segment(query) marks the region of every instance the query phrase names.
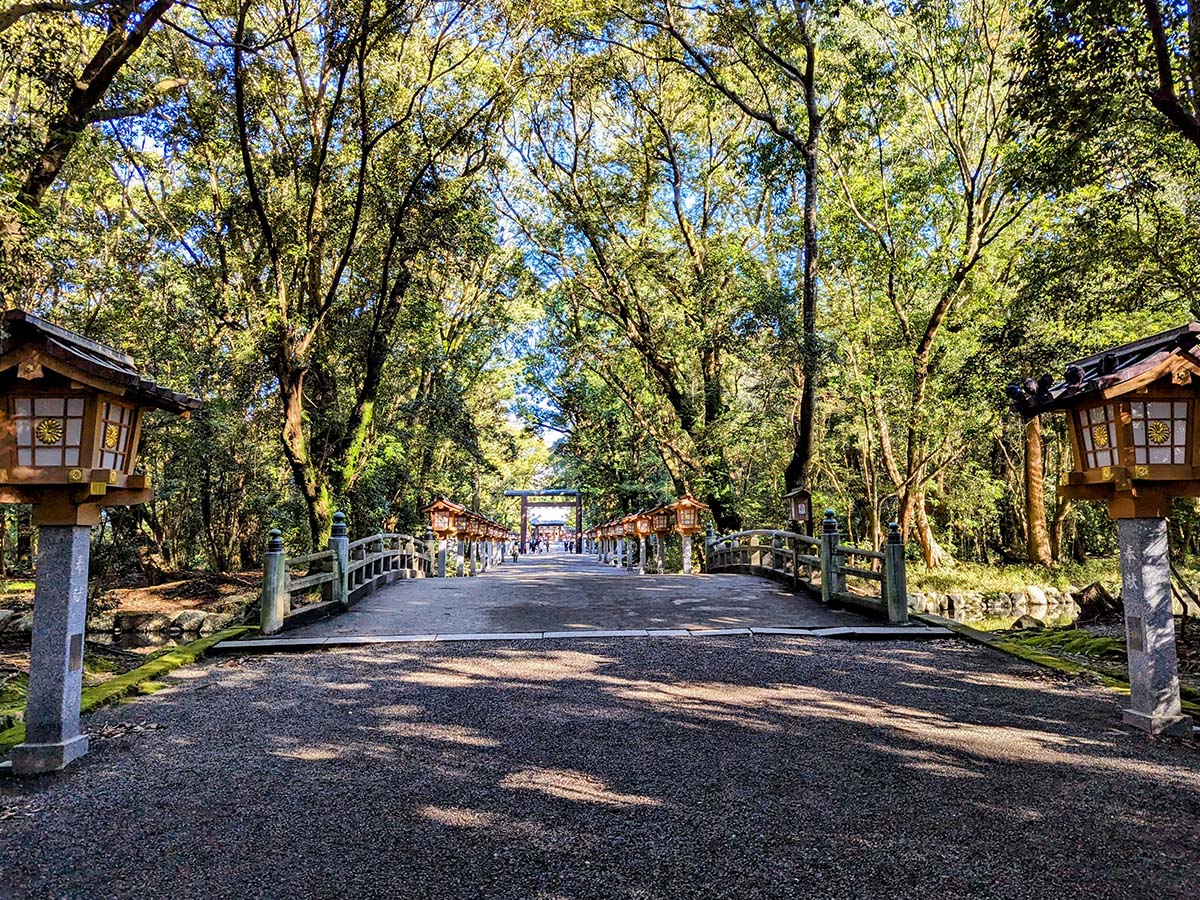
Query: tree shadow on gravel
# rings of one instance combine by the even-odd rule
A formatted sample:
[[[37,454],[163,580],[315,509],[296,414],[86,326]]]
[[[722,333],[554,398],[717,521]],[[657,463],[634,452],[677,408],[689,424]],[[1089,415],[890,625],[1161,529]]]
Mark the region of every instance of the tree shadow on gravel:
[[[170,891],[187,896],[508,898],[683,897],[1193,897],[1200,864],[1200,758],[1193,748],[1146,738],[1119,726],[1119,697],[1093,687],[1037,678],[1033,669],[964,644],[844,644],[799,638],[668,639],[388,646],[230,661],[184,670],[172,689],[92,719],[90,729],[148,718],[164,728],[100,741],[75,772],[0,788],[4,805],[18,812],[0,824],[0,865],[17,878],[15,895],[136,896]]]

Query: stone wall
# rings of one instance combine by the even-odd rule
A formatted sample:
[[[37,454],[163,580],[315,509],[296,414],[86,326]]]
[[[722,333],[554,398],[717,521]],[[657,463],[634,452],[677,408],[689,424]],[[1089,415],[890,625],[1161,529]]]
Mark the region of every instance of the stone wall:
[[[1030,585],[1012,593],[971,591],[942,593],[934,592],[917,592],[909,594],[909,607],[916,612],[931,613],[952,618],[999,618],[1029,615],[1039,619],[1074,618],[1078,613],[1078,608],[1071,596],[1080,590],[1069,586],[1064,592],[1052,587]]]
[[[95,612],[87,619],[87,630],[90,635],[129,633],[153,635],[193,635],[206,636],[245,619],[251,609],[259,600],[258,593],[248,593],[223,600],[217,608],[209,611],[189,609],[160,614],[116,611]],[[0,610],[0,631],[27,634],[31,633],[33,616],[32,611],[18,616],[7,610]]]

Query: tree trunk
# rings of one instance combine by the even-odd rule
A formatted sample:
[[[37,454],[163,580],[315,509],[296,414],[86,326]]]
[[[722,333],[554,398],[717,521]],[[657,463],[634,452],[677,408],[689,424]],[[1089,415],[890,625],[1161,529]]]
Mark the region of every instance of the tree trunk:
[[[1049,568],[1054,561],[1047,522],[1044,495],[1044,457],[1040,417],[1034,417],[1025,426],[1024,478],[1025,486],[1026,538],[1027,557],[1032,561]]]
[[[913,496],[913,509],[916,535],[922,549],[922,554],[927,568],[932,570],[953,563],[953,556],[939,544],[933,532],[926,508],[926,499],[924,493],[920,493]]]
[[[815,393],[817,370],[816,347],[816,316],[817,294],[816,269],[817,241],[817,181],[818,171],[816,145],[821,119],[815,114],[815,102],[811,102],[809,113],[810,148],[805,154],[805,182],[803,207],[802,320],[803,318],[802,359],[803,381],[797,417],[793,424],[794,445],[791,459],[785,471],[785,483],[788,490],[807,485],[812,458],[815,408]],[[807,93],[811,96],[813,92],[812,85],[807,85]]]
[[[311,459],[304,425],[303,406],[303,391],[304,371],[285,368],[279,374],[279,380],[283,418],[282,443],[293,474],[293,480],[304,499],[308,515],[313,550],[324,547],[328,540],[332,524],[332,506],[328,482]]]

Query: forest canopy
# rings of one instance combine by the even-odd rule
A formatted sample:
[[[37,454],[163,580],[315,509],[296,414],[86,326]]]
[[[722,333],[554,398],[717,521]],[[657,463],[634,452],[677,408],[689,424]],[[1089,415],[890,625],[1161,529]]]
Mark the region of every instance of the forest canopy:
[[[6,307],[21,307],[132,353],[152,379],[205,399],[192,421],[154,420],[145,431],[143,464],[159,489],[155,503],[106,513],[99,561],[169,570],[255,567],[268,528],[283,527],[289,546],[322,545],[338,509],[358,532],[424,529],[420,509],[441,494],[511,522],[504,489],[556,485],[580,488],[590,524],[688,491],[711,506],[717,530],[785,525],[784,491],[801,485],[842,516],[851,539],[878,546],[891,519],[930,568],[960,560],[1057,562],[1112,551],[1105,511],[1055,496],[1071,464],[1062,420],[1024,422],[1008,408],[1006,385],[1196,317],[1200,128],[1192,10],[1151,0],[934,0],[927,2],[728,0],[643,2],[364,0],[4,0],[0,8],[0,286]],[[1175,519],[1181,538],[1193,541],[1191,505]]]

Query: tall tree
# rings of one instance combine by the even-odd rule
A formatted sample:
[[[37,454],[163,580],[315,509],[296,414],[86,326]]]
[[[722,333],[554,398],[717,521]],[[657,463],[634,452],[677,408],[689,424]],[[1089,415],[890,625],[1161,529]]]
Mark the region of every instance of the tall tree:
[[[1162,2],[1158,0],[1041,0],[1028,8],[1023,19],[1026,42],[1020,54],[1024,69],[1020,105],[1025,115],[1043,130],[1047,138],[1072,155],[1084,143],[1152,108],[1162,124],[1200,150],[1200,12],[1194,3]],[[1063,176],[1070,170],[1064,166],[1058,173]]]
[[[822,127],[830,102],[830,93],[818,83],[818,34],[824,23],[818,17],[818,3],[805,0],[789,3],[750,4],[725,2],[697,5],[663,2],[660,15],[639,18],[639,25],[656,27],[668,33],[680,50],[677,61],[737,106],[746,115],[764,125],[802,160],[801,221],[801,246],[798,253],[801,302],[799,357],[791,372],[799,396],[792,413],[792,453],[784,473],[787,488],[807,485],[814,447],[814,420],[820,355],[817,338],[818,280],[818,202]],[[827,17],[836,16],[837,3],[826,4],[819,10]]]

